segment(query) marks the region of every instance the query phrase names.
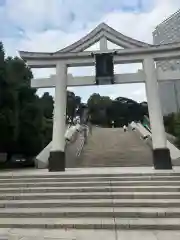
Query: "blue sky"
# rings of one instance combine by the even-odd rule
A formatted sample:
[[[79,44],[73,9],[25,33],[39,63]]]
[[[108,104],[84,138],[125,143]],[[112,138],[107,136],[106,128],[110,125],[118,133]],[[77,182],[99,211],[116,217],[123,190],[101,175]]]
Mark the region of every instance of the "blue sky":
[[[126,35],[147,42],[152,43],[152,32],[156,25],[180,8],[180,0],[101,0],[93,0],[89,1],[85,0],[0,0],[0,38],[3,42],[8,55],[17,55],[18,50],[39,51],[56,51],[68,45],[81,38],[101,22],[105,22],[112,27]],[[132,98],[138,101],[145,101],[145,92],[144,85],[140,84],[131,84],[127,85],[92,87],[71,88],[75,93],[81,96],[84,101],[94,92],[98,92],[102,95],[108,95],[113,98],[120,96]],[[125,72],[134,72],[142,66],[132,65],[125,65],[117,68],[118,73]],[[69,69],[75,75],[92,74],[94,69]],[[48,76],[55,71],[47,69],[45,70],[33,71],[35,77]],[[40,95],[45,90],[38,90]],[[53,90],[49,90],[53,95]]]

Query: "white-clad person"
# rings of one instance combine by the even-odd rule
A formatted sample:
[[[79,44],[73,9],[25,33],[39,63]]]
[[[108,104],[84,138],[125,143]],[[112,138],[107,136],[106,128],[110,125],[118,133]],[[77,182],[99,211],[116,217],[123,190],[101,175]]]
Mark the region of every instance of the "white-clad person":
[[[135,122],[133,120],[131,124],[132,131],[135,131]]]
[[[127,126],[125,124],[123,127],[124,132],[128,131],[127,130]]]

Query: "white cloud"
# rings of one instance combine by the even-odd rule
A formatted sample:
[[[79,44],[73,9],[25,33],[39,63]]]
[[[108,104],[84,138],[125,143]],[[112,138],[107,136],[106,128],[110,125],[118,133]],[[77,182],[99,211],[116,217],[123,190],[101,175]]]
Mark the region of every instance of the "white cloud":
[[[152,43],[152,33],[157,25],[167,18],[168,16],[172,14],[180,8],[180,1],[174,0],[156,0],[154,8],[149,12],[144,12],[136,14],[137,13],[128,13],[124,12],[118,13],[120,12],[111,13],[106,15],[103,20],[112,27],[126,35],[136,39],[150,43]]]
[[[59,49],[72,43],[80,38],[94,28],[98,24],[103,21],[105,22],[117,30],[128,36],[133,37],[139,40],[147,41],[148,42],[152,42],[152,32],[157,24],[159,23],[171,14],[176,11],[179,6],[180,8],[180,2],[176,0],[156,0],[155,4],[156,4],[152,11],[143,13],[134,13],[118,11],[110,13],[104,16],[97,22],[87,22],[87,27],[83,30],[78,31],[70,33],[63,32],[62,30],[56,29],[49,30],[41,32],[31,31],[26,32],[26,37],[20,41],[16,47],[16,49],[27,49],[30,51],[54,51]],[[46,9],[50,8],[54,8],[52,4],[59,1],[53,0],[51,4],[47,4],[48,8],[44,9],[45,8],[43,4],[47,0],[34,1],[36,0],[22,0],[14,1],[8,0],[9,4],[11,3],[11,8],[7,8],[12,11],[11,15],[15,15],[13,20],[19,22],[18,18],[25,21],[26,19],[30,22],[34,21],[36,26],[44,16],[45,14],[47,19],[52,18],[51,14],[47,14]],[[12,5],[13,2],[16,2],[16,7]],[[20,15],[24,15],[23,19]],[[57,18],[53,20],[56,22]],[[53,11],[48,12],[52,13]],[[31,14],[31,17],[28,15]]]
[[[9,44],[5,39],[5,45],[8,50],[14,54],[15,50],[44,51],[56,51],[74,42],[86,34],[98,24],[103,21],[122,33],[126,35],[142,41],[152,43],[152,32],[157,25],[180,7],[180,0],[156,0],[154,3],[154,7],[149,12],[137,13],[123,12],[120,10],[114,11],[100,17],[98,21],[95,21],[89,17],[90,21],[85,22],[85,14],[89,14],[86,8],[79,19],[83,19],[85,24],[86,28],[82,30],[78,30],[75,32],[71,31],[70,33],[57,29],[53,29],[39,32],[37,30],[41,28],[45,22],[50,25],[60,26],[60,21],[62,21],[63,17],[58,15],[55,6],[60,6],[61,1],[55,0],[50,1],[36,0],[20,0],[16,1],[17,6],[13,5],[14,1],[8,0],[8,4],[10,4],[8,12],[9,16],[17,22],[21,24],[29,30],[26,33],[26,38],[20,40],[14,41],[14,50],[9,40]],[[114,87],[110,94],[107,88],[98,88],[95,90],[105,95],[108,94],[114,96],[119,96],[124,92],[126,92],[126,97],[128,96],[137,100],[145,97],[145,93],[144,88],[140,90],[140,94],[137,94],[137,87],[132,85],[128,87],[121,85],[117,87],[113,86]],[[81,88],[75,88],[75,92],[81,95],[85,100],[89,95],[95,88],[89,88],[85,90]],[[135,72],[140,66],[127,65],[122,67],[118,68],[118,72]],[[48,74],[48,71],[43,70],[41,74],[35,74],[39,76],[43,73]],[[78,13],[77,6],[74,6],[76,14]],[[64,14],[67,15],[65,7],[63,8]],[[48,4],[48,8],[44,5],[44,1]],[[80,70],[84,75],[86,71]],[[76,75],[78,71],[80,71],[76,69]],[[36,25],[35,29],[32,27]],[[50,4],[51,1],[54,4]],[[24,22],[22,24],[22,18]],[[123,91],[119,91],[120,88]],[[24,2],[26,2],[26,6]]]
[[[76,94],[81,96],[83,101],[86,102],[91,94],[96,93],[100,93],[100,95],[103,95],[108,96],[113,99],[114,99],[120,96],[133,99],[139,102],[145,101],[146,99],[145,87],[143,83],[138,83],[136,84],[124,84],[112,85],[94,86],[90,87],[92,88],[86,87],[82,87],[76,88],[76,87],[72,89],[75,93]]]
[[[60,20],[60,16],[64,17],[65,16],[59,15],[59,19],[57,13],[58,13],[57,8],[62,9],[61,2],[63,1],[52,0],[50,4],[49,5],[49,0],[7,0],[6,3],[6,12],[8,16],[8,18],[15,22],[20,27],[26,30],[40,30],[43,28],[44,24],[48,24],[50,25],[52,24],[56,26],[56,21],[58,24],[58,20]]]
[[[129,1],[121,0],[106,1],[106,4],[104,4],[104,0],[90,0],[92,1],[76,0],[74,3],[73,0],[15,0],[6,0],[6,13],[11,21],[15,22],[20,27],[24,29],[42,30],[45,27],[49,28],[54,27],[59,27],[67,32],[70,30],[76,30],[80,27],[81,28],[89,22],[97,21],[97,19],[101,18],[105,14],[111,11],[117,10],[128,9],[133,9],[138,11],[146,9],[153,1],[141,0],[133,0]]]
[[[76,33],[70,33],[68,34],[60,30],[48,30],[40,33],[38,32],[28,32],[26,38],[25,38],[20,41],[19,40],[18,47],[21,49],[23,49],[31,51],[41,51],[39,52],[45,51],[49,52],[54,51],[56,51],[78,40],[86,34],[86,31],[80,31]]]
[[[132,96],[138,98],[136,99],[140,99],[137,101],[141,101],[146,100],[145,85],[146,84],[140,84],[142,85],[138,85],[140,86],[135,90],[132,92]]]

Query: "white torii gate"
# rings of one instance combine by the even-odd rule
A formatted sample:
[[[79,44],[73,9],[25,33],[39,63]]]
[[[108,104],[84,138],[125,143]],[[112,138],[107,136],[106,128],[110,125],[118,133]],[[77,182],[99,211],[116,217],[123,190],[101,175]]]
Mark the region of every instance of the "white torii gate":
[[[31,68],[56,68],[56,75],[50,77],[45,79],[35,79],[31,82],[32,87],[40,88],[45,87],[55,87],[55,94],[54,115],[53,126],[52,147],[49,160],[49,171],[65,171],[65,141],[64,136],[65,130],[66,108],[66,90],[67,86],[76,86],[95,85],[95,77],[88,76],[82,77],[74,77],[71,75],[67,75],[67,68],[70,66],[93,66],[95,63],[91,51],[83,51],[97,42],[100,41],[100,51],[93,51],[93,54],[100,53],[111,53],[114,51],[108,50],[107,41],[108,40],[125,49],[116,50],[116,54],[113,59],[115,64],[130,63],[143,63],[143,70],[136,73],[121,74],[115,75],[115,84],[120,83],[131,83],[144,82],[146,86],[146,90],[151,127],[152,131],[153,153],[154,165],[155,169],[171,169],[172,167],[169,149],[167,147],[167,141],[164,128],[163,119],[158,90],[158,81],[160,81],[180,79],[180,71],[166,72],[158,71],[155,67],[155,61],[160,61],[166,59],[171,59],[180,58],[180,43],[163,45],[150,45],[125,36],[113,29],[104,23],[102,23],[91,32],[81,39],[73,44],[57,52],[51,53],[30,52],[20,51],[20,55],[27,63]]]

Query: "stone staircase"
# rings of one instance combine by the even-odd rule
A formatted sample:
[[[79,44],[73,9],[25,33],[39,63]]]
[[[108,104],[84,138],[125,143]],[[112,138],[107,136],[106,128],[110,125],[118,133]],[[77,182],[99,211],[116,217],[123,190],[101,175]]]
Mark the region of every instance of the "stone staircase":
[[[39,175],[24,175],[26,174],[0,176],[0,234],[3,232],[12,236],[16,233],[16,240],[23,236],[23,239],[39,239],[36,232],[33,238],[28,238],[30,233],[32,236],[33,231],[37,230],[43,234],[43,231],[48,230],[48,234],[56,232],[56,239],[93,239],[99,239],[99,232],[104,233],[104,239],[127,239],[125,238],[117,238],[118,231],[124,231],[128,232],[135,230],[139,232],[144,236],[144,230],[154,231],[167,230],[171,230],[171,236],[176,231],[180,231],[180,173],[174,173],[173,172],[133,173],[87,174],[53,174],[48,173]],[[87,232],[93,229],[94,235],[87,236],[88,234],[81,238],[78,234],[86,230]],[[46,239],[54,239],[50,237]]]
[[[153,164],[152,156],[152,152],[150,148],[143,141],[138,134],[130,130],[124,133],[123,129],[119,128],[99,128],[94,127],[91,135],[89,135],[87,144],[85,145],[80,157],[76,162],[76,167],[119,167],[123,167],[148,166],[152,166]]]

